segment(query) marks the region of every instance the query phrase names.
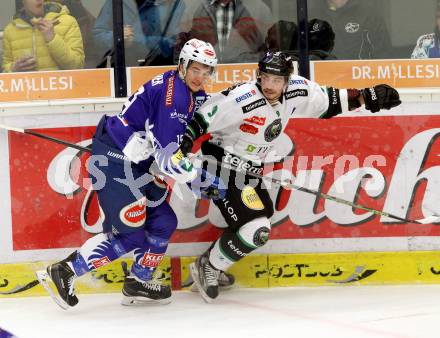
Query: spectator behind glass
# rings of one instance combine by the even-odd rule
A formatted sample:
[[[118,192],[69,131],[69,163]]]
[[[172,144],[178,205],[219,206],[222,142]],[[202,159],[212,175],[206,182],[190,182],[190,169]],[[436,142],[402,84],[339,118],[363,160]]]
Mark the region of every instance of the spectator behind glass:
[[[71,15],[76,19],[80,28],[83,41],[86,58],[86,68],[89,68],[90,64],[89,60],[89,55],[93,46],[91,45],[93,42],[91,38],[92,36],[92,30],[96,19],[84,6],[81,0],[55,0],[52,2],[57,2],[61,4],[66,6],[69,10]]]
[[[169,65],[173,64],[173,52],[182,17],[186,6],[182,0],[137,0],[142,28],[145,38],[147,49],[147,54],[143,56],[146,58],[142,65]]]
[[[337,58],[342,59],[360,59],[383,58],[390,52],[391,44],[388,30],[378,8],[377,8],[368,0],[314,0],[311,4],[309,13],[311,17],[319,18],[328,22],[333,28],[336,36],[335,41],[334,53]]]
[[[137,4],[135,0],[123,0],[123,28],[126,66],[138,66],[138,59],[143,59],[147,54],[147,50],[140,20]],[[92,31],[95,51],[99,54],[99,59],[102,59],[107,56],[113,55],[113,23],[112,0],[106,0],[96,20],[95,25]]]
[[[264,36],[268,28],[273,21],[271,12],[267,6],[260,0],[201,0],[199,5],[195,10],[190,12],[187,9],[186,14],[190,16],[190,20],[183,20],[181,33],[176,46],[175,55],[179,54],[181,48],[185,42],[192,38],[196,38],[209,42],[214,46],[219,62],[225,63],[256,62],[259,60],[260,53],[264,46]]]
[[[79,26],[75,18],[69,15],[66,7],[56,3],[45,3],[41,0],[23,0],[23,8],[16,13],[12,21],[5,27],[3,39],[3,71],[8,72],[43,70],[72,69],[83,68],[84,62],[84,56],[83,43]]]
[[[331,53],[333,50],[335,42],[335,34],[331,26],[327,21],[318,19],[313,19],[308,22],[308,44],[309,50],[310,60],[327,60],[336,59],[336,57]]]
[[[272,50],[293,51],[297,50],[297,41],[298,30],[297,26],[294,22],[279,20],[268,29],[266,38],[265,39],[265,50]]]
[[[436,24],[434,28],[434,32],[420,36],[417,41],[416,45],[410,57],[414,59],[433,58],[440,58],[439,38],[440,40],[440,3],[437,8],[436,15]]]
[[[334,55],[331,54],[334,44],[335,35],[330,25],[325,21],[317,19],[313,19],[308,22],[308,40],[310,59],[313,60],[319,60],[336,59]],[[281,50],[286,52],[297,60],[299,56],[297,47],[298,37],[298,26],[293,22],[280,20],[269,28],[265,41],[265,50]]]

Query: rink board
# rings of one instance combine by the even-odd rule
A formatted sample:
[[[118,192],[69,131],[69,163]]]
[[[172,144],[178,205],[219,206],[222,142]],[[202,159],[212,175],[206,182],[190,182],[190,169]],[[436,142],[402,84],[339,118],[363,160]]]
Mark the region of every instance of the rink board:
[[[380,252],[348,253],[265,255],[253,255],[245,258],[230,269],[236,278],[237,287],[256,288],[291,286],[372,285],[387,284],[413,284],[417,283],[428,284],[440,283],[440,265],[437,252],[418,251],[420,252]],[[46,295],[42,287],[38,284],[34,272],[45,267],[49,262],[35,262],[33,263],[9,264],[0,265],[0,297],[13,297]],[[119,292],[122,287],[124,276],[120,260],[112,263],[82,277],[75,282],[78,293],[100,293]],[[171,284],[174,290],[187,289],[192,284],[187,265],[193,261],[194,257],[166,257],[156,273],[156,278],[167,284]],[[131,264],[130,259],[125,261]]]

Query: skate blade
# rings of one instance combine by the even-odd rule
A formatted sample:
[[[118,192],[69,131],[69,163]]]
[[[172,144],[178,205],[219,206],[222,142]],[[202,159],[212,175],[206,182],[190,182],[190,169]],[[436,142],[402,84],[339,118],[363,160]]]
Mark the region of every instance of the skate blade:
[[[205,291],[200,283],[199,274],[194,262],[189,265],[190,271],[190,273],[193,279],[195,287],[196,287],[204,301],[208,303],[212,303],[215,299],[212,298],[208,296],[208,295]]]
[[[48,273],[44,270],[39,270],[41,271],[36,271],[36,276],[39,282],[43,287],[56,304],[64,310],[68,310],[70,307],[66,302],[59,297],[49,285],[49,281],[53,283]]]
[[[219,284],[219,291],[226,291],[230,290],[235,287],[233,285],[221,286]],[[191,285],[190,290],[192,292],[199,292],[198,286],[193,282]]]
[[[234,284],[230,284],[232,285],[223,285],[225,286],[219,285],[219,291],[226,291],[230,290],[234,288]]]
[[[234,289],[234,284],[229,284],[231,285],[219,285],[219,291],[227,291],[232,289],[233,287]],[[199,292],[199,290],[195,282],[193,280],[192,283],[190,287],[190,291],[193,292]]]
[[[165,305],[171,303],[172,299],[172,297],[167,298],[158,300],[148,299],[144,297],[139,297],[127,296],[123,294],[121,302],[122,305],[127,306],[144,306]]]

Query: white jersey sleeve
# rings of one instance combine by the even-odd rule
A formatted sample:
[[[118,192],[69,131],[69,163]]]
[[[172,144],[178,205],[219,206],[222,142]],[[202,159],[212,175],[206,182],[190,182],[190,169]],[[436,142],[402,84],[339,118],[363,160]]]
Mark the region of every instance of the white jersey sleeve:
[[[238,107],[233,97],[222,94],[225,92],[221,92],[212,95],[201,107],[198,112],[199,116],[201,116],[208,127],[209,132],[213,133],[222,130],[227,129],[236,124],[241,118],[241,114],[234,113]]]
[[[295,102],[296,110],[292,117],[301,118],[320,118],[328,110],[329,104],[329,98],[326,90],[318,85],[317,83],[296,75],[292,75],[289,80],[289,84],[283,97],[288,101],[294,98]]]

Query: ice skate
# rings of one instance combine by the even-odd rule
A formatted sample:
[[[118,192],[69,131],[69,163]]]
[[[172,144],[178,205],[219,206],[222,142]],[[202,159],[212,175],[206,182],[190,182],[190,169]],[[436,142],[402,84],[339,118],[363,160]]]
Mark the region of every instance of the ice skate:
[[[208,253],[206,253],[201,256],[197,258],[195,262],[190,264],[190,272],[195,283],[203,299],[208,303],[213,302],[218,295],[219,283],[218,279],[221,271],[214,268],[209,262]]]
[[[122,305],[126,305],[128,306],[133,305],[156,304],[167,304],[171,302],[171,289],[168,285],[163,285],[156,280],[152,280],[144,282],[138,281],[135,277],[131,276],[126,276],[125,278],[124,285],[122,291],[123,294]]]
[[[49,265],[46,270],[37,271],[36,274],[40,283],[45,289],[56,303],[58,305],[65,310],[76,305],[78,303],[78,299],[75,294],[74,283],[76,276],[74,272],[67,263],[67,259],[63,261]],[[49,281],[52,281],[56,288],[56,292],[49,286]]]
[[[234,287],[235,283],[235,278],[232,274],[222,271],[221,270],[219,276],[218,281],[219,291],[225,291],[230,289]],[[198,292],[198,288],[195,282],[192,280],[192,283],[190,289],[193,292]],[[192,279],[192,275],[191,278]]]

